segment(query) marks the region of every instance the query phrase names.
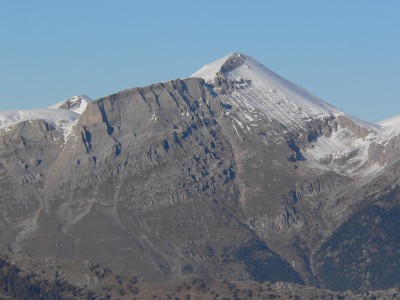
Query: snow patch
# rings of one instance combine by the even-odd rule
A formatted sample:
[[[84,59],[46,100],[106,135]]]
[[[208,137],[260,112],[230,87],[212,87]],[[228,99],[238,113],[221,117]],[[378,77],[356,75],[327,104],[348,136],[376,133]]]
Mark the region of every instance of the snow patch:
[[[240,137],[239,133],[234,123],[232,122],[233,127],[238,137],[240,138]]]
[[[379,139],[379,133],[375,132],[372,132],[367,136],[363,138],[357,137],[347,129],[340,126],[337,131],[333,132],[329,137],[319,137],[316,142],[311,143],[311,147],[304,151],[304,156],[306,159],[308,164],[316,166],[322,169],[333,170],[339,174],[365,176],[381,170],[381,166],[376,163],[371,163],[368,159],[368,150],[371,144]]]

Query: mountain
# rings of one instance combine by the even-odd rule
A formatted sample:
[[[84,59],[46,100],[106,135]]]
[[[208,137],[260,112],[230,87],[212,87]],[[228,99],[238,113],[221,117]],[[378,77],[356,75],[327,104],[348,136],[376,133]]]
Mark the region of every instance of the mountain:
[[[233,53],[205,66],[190,77],[126,90],[92,101],[85,96],[77,96],[44,110],[0,113],[0,198],[2,210],[0,218],[0,249],[4,254],[25,256],[38,260],[49,257],[61,260],[94,261],[117,272],[133,273],[147,281],[174,279],[188,275],[235,281],[282,281],[337,290],[365,290],[390,288],[399,284],[400,241],[397,235],[400,224],[399,196],[400,118],[370,124],[347,114],[276,74],[249,56]]]

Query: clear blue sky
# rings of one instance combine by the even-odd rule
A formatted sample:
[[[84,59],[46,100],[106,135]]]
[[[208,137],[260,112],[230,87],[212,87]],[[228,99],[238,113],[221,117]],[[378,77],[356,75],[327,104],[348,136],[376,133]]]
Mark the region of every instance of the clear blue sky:
[[[12,1],[0,0],[0,110],[45,107],[77,94],[86,94],[94,99],[128,88],[188,76],[204,64],[232,52],[240,52],[250,55],[282,76],[300,85],[344,111],[368,121],[376,121],[395,115],[400,115],[400,1],[335,0],[331,1],[292,0],[228,1],[176,1],[101,1],[76,0],[62,1]]]

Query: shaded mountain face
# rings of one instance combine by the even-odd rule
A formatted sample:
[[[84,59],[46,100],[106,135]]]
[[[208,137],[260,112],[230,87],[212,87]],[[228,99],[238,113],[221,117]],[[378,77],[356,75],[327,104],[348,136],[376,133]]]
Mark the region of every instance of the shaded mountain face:
[[[36,113],[33,121],[25,118],[23,122],[6,123],[0,130],[0,174],[2,215],[0,220],[1,250],[36,257],[54,257],[78,260],[91,259],[115,270],[136,273],[148,280],[175,278],[190,274],[233,280],[282,281],[326,287],[337,290],[386,288],[400,283],[393,271],[381,272],[382,267],[399,260],[397,233],[398,150],[399,137],[398,122],[394,119],[378,124],[368,124],[344,113],[266,68],[250,57],[235,53],[203,67],[191,77],[123,91],[91,102],[82,96],[69,99],[51,108],[58,113],[71,113],[70,117],[58,122]],[[11,118],[9,114],[0,114],[1,125]]]

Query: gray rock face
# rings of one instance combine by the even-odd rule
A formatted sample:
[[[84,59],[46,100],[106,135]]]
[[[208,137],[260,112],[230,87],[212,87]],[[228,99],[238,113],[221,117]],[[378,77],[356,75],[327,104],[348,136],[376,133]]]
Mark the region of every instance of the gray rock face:
[[[28,230],[31,224],[30,220],[35,217],[35,213],[39,210],[42,204],[41,193],[44,187],[48,171],[62,150],[63,136],[58,132],[49,124],[43,121],[39,120],[37,121],[28,121],[22,122],[7,129],[2,131],[0,135],[0,156],[1,212],[1,224],[2,244],[1,246],[3,250],[12,248],[13,241],[19,234]]]
[[[338,261],[324,260],[325,254],[333,255],[329,246],[339,236],[341,242],[333,246],[345,244],[350,236],[336,233],[358,212],[364,210],[371,214],[377,210],[367,210],[390,191],[396,192],[398,183],[397,135],[382,143],[375,128],[345,115],[297,87],[262,69],[245,55],[234,54],[218,67],[213,77],[179,79],[142,88],[129,89],[90,103],[67,137],[44,121],[24,122],[2,131],[0,135],[0,206],[1,249],[34,257],[54,257],[79,260],[93,260],[113,269],[136,273],[147,279],[163,279],[191,274],[231,280],[285,281],[341,288],[330,284],[322,272]],[[377,280],[349,288],[380,288]]]
[[[117,268],[136,269],[148,277],[184,274],[186,272],[217,272],[216,268],[221,266],[221,251],[225,247],[253,237],[251,230],[239,222],[235,215],[241,212],[238,187],[234,180],[237,171],[232,149],[214,115],[219,108],[214,98],[202,80],[191,79],[154,85],[147,88],[129,90],[99,100],[88,108],[82,116],[50,172],[43,195],[44,210],[38,221],[39,227],[47,230],[37,232],[33,241],[25,240],[21,244],[28,255],[41,255],[44,247],[49,256],[72,257],[79,259],[88,257]],[[220,244],[220,232],[231,231],[236,235],[222,237],[226,242]],[[47,247],[50,236],[54,236],[54,242],[59,240],[59,247]],[[203,263],[206,258],[217,261],[211,268]]]

